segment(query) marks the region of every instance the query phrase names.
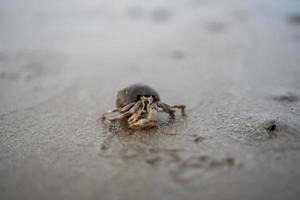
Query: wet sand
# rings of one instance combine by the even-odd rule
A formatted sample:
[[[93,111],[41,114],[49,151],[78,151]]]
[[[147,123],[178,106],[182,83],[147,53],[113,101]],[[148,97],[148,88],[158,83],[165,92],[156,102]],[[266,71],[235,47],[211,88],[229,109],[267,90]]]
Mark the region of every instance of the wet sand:
[[[239,1],[235,0],[225,1],[136,1],[108,2],[52,1],[48,3],[37,1],[4,1],[0,3],[0,161],[0,199],[173,199],[298,199],[300,195],[299,185],[300,181],[300,56],[300,6],[298,1]],[[163,101],[172,104],[187,104],[187,116],[183,117],[178,114],[174,120],[168,120],[167,115],[161,114],[159,119],[169,122],[154,129],[141,131],[119,129],[99,121],[100,113],[114,107],[116,91],[135,82],[147,83],[158,90]]]

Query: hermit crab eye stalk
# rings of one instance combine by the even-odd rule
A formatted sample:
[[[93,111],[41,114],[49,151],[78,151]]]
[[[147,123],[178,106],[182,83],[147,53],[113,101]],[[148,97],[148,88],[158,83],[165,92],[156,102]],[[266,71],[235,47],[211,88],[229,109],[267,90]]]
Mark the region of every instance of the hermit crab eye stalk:
[[[112,121],[124,119],[127,119],[128,125],[129,128],[138,129],[152,127],[156,126],[158,122],[157,115],[158,108],[167,113],[171,116],[174,116],[176,109],[180,109],[183,116],[185,114],[185,105],[175,105],[171,106],[162,102],[158,93],[154,89],[149,86],[142,84],[134,84],[117,92],[116,103],[116,108],[108,111],[102,114],[102,119],[104,120],[108,114],[115,112],[120,113],[117,115],[106,119]]]

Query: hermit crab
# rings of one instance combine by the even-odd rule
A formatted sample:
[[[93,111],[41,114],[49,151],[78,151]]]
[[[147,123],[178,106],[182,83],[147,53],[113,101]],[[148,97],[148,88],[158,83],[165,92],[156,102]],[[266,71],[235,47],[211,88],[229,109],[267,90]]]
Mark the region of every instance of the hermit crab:
[[[175,110],[180,108],[182,115],[185,115],[185,105],[175,105],[171,106],[161,101],[158,92],[149,86],[144,84],[134,84],[119,91],[118,91],[116,99],[116,108],[103,113],[102,116],[102,120],[107,119],[111,121],[126,119],[128,123],[128,128],[137,129],[147,128],[156,126],[158,122],[157,113],[161,111],[168,113],[172,117],[174,117]],[[118,112],[119,114],[115,116],[111,117],[105,117],[109,114],[114,112]]]

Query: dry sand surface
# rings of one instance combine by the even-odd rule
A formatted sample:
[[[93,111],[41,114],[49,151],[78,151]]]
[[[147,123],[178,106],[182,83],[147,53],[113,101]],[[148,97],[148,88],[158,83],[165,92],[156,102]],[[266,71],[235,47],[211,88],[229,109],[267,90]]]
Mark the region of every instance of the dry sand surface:
[[[51,1],[29,0],[1,0],[0,7],[0,199],[29,199],[73,199],[129,200],[156,199],[176,200],[183,199],[300,199],[300,2],[296,0],[173,0],[79,1],[63,0]],[[155,129],[140,131],[125,130],[99,121],[100,113],[114,107],[116,90],[137,82],[147,83],[157,89],[165,102],[172,104],[187,104],[187,117],[182,117],[178,114],[174,120],[168,120],[168,115],[160,114],[160,120],[166,122]]]

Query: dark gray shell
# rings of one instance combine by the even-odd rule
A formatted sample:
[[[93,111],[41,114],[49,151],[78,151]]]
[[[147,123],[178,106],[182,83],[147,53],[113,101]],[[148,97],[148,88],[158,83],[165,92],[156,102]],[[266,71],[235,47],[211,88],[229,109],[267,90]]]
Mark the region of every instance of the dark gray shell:
[[[152,96],[154,99],[154,101],[159,101],[160,99],[159,93],[149,86],[144,84],[134,84],[119,91],[118,91],[116,99],[116,107],[119,107],[117,108],[123,107],[129,104],[138,100],[140,96],[148,96],[146,97]]]

